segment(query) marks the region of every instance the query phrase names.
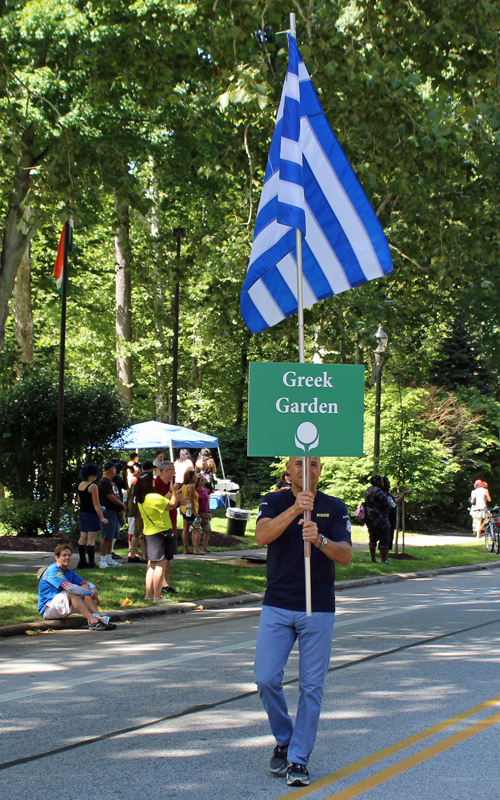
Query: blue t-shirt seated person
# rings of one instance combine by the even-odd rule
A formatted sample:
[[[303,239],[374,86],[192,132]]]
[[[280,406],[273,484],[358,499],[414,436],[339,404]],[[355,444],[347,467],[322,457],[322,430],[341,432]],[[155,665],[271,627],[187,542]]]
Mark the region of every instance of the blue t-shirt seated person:
[[[46,620],[61,619],[77,611],[81,613],[88,621],[89,630],[99,631],[116,629],[115,625],[109,623],[107,618],[99,612],[98,606],[99,602],[98,591],[95,585],[87,581],[76,573],[70,568],[72,552],[70,545],[60,544],[55,548],[55,562],[46,569],[39,582],[38,593],[38,613]]]

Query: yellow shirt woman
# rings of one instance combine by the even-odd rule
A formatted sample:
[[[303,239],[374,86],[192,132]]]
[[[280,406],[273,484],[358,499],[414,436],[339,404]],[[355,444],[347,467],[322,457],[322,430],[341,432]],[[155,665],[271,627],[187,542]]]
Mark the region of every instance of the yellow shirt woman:
[[[182,495],[186,502],[181,505],[181,513],[185,515],[187,508],[187,502],[190,498],[189,497],[189,487],[195,484],[183,484],[181,488]],[[191,514],[198,514],[199,506],[199,499],[196,491],[194,490],[192,503]]]

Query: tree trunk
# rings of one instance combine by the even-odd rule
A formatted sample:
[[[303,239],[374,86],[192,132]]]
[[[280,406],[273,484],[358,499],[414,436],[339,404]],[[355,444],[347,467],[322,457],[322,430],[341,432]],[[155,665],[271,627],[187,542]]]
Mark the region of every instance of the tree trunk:
[[[2,236],[2,246],[0,256],[0,352],[5,346],[5,330],[9,301],[13,291],[16,274],[36,227],[32,224],[22,227],[23,206],[32,182],[31,177],[31,169],[36,163],[33,152],[34,146],[34,130],[29,126],[22,135],[22,150],[19,156],[14,177],[13,188],[9,199],[8,212],[6,216]]]
[[[156,378],[155,389],[155,412],[157,420],[166,423],[170,422],[171,414],[167,378],[167,365],[170,359],[170,351],[166,333],[170,328],[170,322],[167,311],[164,286],[167,282],[166,277],[162,272],[164,257],[163,249],[160,238],[159,219],[159,192],[155,174],[154,159],[150,158],[151,176],[150,189],[154,199],[154,203],[150,217],[150,225],[152,245],[152,275],[154,287],[153,318],[156,338],[160,346],[153,355]]]
[[[13,299],[14,303],[15,327],[15,339],[19,348],[20,360],[24,363],[29,364],[33,364],[33,322],[31,288],[31,269],[30,248],[28,244],[19,266],[15,280]]]
[[[117,383],[118,390],[130,407],[133,401],[133,393],[132,389],[133,375],[132,357],[128,351],[132,338],[131,278],[130,271],[131,252],[129,234],[129,218],[128,207],[124,207],[117,194],[115,200],[115,287],[116,309],[116,349]]]

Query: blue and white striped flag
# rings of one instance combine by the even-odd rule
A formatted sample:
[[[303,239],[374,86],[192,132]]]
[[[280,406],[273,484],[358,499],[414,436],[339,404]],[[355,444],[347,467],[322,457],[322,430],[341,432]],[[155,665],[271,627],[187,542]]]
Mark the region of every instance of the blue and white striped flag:
[[[321,300],[390,273],[392,265],[388,244],[380,224],[328,122],[301,57],[294,37],[288,34],[289,63],[271,145],[255,227],[254,238],[247,275],[241,291],[241,313],[249,329],[255,333],[265,330],[297,312],[296,229],[302,231],[304,308]]]

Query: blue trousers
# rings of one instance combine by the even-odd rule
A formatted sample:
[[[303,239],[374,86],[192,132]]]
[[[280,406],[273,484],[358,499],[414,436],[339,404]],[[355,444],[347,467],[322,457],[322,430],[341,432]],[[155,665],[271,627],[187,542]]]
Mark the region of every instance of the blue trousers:
[[[288,745],[288,761],[307,765],[316,740],[326,673],[329,664],[335,615],[331,613],[313,612],[312,617],[307,617],[305,612],[296,612],[270,606],[263,606],[260,621],[256,647],[254,673],[261,700],[268,716],[272,732],[279,746]],[[297,638],[299,646],[299,698],[295,728],[289,714],[282,685],[284,670],[292,648]]]

